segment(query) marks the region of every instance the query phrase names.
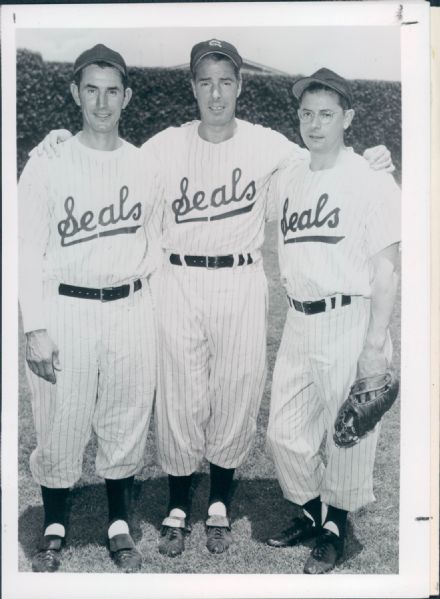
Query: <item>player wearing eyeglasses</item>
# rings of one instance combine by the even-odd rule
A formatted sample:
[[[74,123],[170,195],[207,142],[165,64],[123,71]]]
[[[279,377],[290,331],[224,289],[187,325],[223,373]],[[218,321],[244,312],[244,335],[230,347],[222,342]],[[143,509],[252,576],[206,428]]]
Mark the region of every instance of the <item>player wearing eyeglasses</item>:
[[[373,487],[373,470],[379,426],[351,448],[338,448],[332,437],[335,419],[355,379],[384,373],[392,354],[388,329],[395,298],[398,277],[396,271],[400,233],[400,192],[391,174],[371,170],[363,158],[344,145],[344,134],[354,118],[352,93],[348,81],[324,67],[309,77],[298,80],[293,87],[294,96],[298,99],[301,136],[310,151],[310,160],[294,163],[274,176],[271,190],[272,198],[278,205],[280,273],[290,306],[274,371],[268,434],[268,445],[273,455],[279,482],[286,499],[302,507],[304,516],[293,520],[292,526],[267,542],[274,547],[292,546],[308,538],[316,537],[316,543],[305,565],[304,573],[319,574],[333,569],[343,553],[347,514],[374,500]],[[325,465],[320,449],[326,433]]]

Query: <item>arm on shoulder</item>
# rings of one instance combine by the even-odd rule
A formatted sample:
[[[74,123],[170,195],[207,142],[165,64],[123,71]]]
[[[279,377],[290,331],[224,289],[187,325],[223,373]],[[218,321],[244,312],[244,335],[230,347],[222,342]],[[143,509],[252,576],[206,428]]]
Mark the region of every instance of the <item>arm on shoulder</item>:
[[[58,145],[63,142],[72,137],[72,133],[66,129],[59,129],[57,130],[51,130],[40,143],[29,152],[29,156],[33,156],[36,155],[40,156],[45,155],[49,158],[59,157],[59,150]]]

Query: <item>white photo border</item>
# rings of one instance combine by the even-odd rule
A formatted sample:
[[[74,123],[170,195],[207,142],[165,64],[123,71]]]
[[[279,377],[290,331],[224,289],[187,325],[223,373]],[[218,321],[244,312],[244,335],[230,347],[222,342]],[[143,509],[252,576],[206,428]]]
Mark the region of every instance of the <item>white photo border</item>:
[[[429,80],[429,4],[417,2],[345,2],[285,3],[240,3],[89,5],[22,5],[2,7],[2,79],[3,243],[3,419],[2,470],[3,475],[2,544],[3,595],[5,599],[90,597],[110,599],[114,597],[186,597],[190,598],[229,597],[422,597],[429,595],[429,519],[430,502],[429,341],[429,169],[430,165]],[[119,28],[142,27],[209,27],[214,22],[216,27],[246,26],[250,27],[343,25],[352,26],[397,25],[401,29],[402,107],[402,188],[403,192],[402,245],[401,460],[399,575],[342,575],[318,577],[299,575],[233,575],[141,574],[128,577],[115,574],[38,574],[18,571],[17,414],[18,377],[17,372],[18,339],[17,334],[17,241],[15,105],[15,29],[19,27]]]

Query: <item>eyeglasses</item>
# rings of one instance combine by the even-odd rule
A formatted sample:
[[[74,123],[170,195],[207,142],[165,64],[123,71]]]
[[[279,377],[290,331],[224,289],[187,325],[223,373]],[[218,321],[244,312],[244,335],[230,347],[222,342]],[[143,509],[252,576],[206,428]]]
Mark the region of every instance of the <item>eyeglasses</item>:
[[[298,109],[298,117],[302,123],[310,123],[314,121],[316,113],[313,111],[306,109]],[[336,112],[329,110],[320,110],[318,113],[318,118],[320,123],[324,125],[330,123],[338,112]]]

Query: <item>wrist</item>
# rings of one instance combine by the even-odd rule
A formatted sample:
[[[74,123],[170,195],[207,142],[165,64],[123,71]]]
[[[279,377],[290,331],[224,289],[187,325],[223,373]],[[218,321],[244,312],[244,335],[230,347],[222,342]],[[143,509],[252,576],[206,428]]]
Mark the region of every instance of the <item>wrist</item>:
[[[368,349],[372,350],[381,351],[386,343],[387,335],[386,329],[385,331],[381,331],[367,334],[366,341],[365,339],[364,349]]]

